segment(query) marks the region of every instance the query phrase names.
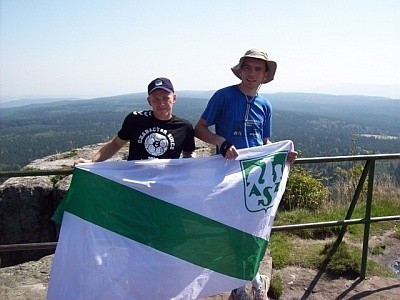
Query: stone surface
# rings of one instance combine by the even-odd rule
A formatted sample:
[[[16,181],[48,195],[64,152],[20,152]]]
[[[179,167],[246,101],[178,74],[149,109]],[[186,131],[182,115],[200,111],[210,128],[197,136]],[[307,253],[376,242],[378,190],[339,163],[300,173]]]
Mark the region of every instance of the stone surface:
[[[48,242],[55,241],[56,233],[54,223],[50,220],[54,211],[53,194],[53,184],[51,180],[48,176],[12,178],[3,183],[0,187],[0,244],[5,245],[10,244]],[[53,252],[48,250],[39,250],[37,251],[30,251],[8,252],[0,253],[1,260],[1,266],[8,266],[27,261],[37,259]]]
[[[395,300],[399,299],[400,291],[400,279],[381,277],[368,277],[362,281],[357,279],[353,280],[342,278],[333,279],[325,274],[320,274],[315,270],[300,268],[292,266],[279,270],[274,270],[272,274],[281,276],[283,285],[283,293],[280,299],[287,300],[307,299],[312,300],[347,299],[365,299],[369,300],[378,299],[391,299]],[[15,266],[0,269],[0,299],[5,300],[39,300],[46,299],[46,295],[53,255],[49,255],[37,261],[33,261]],[[211,297],[207,297],[206,300],[225,300],[229,299],[230,291]],[[268,265],[268,261],[264,259],[260,268],[262,273],[267,272]]]

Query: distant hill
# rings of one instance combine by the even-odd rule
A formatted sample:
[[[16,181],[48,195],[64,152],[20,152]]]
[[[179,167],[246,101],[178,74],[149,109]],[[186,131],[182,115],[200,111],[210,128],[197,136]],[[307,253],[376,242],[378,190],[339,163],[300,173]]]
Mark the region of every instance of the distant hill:
[[[366,126],[375,126],[378,128],[387,130],[392,134],[396,135],[400,134],[400,99],[393,99],[382,97],[361,96],[353,95],[332,95],[318,94],[296,93],[278,93],[265,96],[271,101],[274,109],[279,110],[288,111],[311,114],[335,119],[343,121],[348,121],[362,124]]]
[[[0,102],[0,108],[6,108],[19,107],[34,104],[45,104],[55,102],[75,101],[80,100],[88,100],[81,98],[73,98],[28,98],[9,100],[4,100]],[[202,98],[206,99],[210,98],[214,91],[180,91],[176,93],[178,93],[179,97],[186,98]],[[123,99],[132,97],[134,98],[143,97],[144,100],[147,96],[147,95],[144,91],[140,93],[136,93],[120,95],[108,97],[100,97],[91,99],[91,100],[110,99]]]
[[[377,97],[355,96],[342,96],[315,94],[287,93],[265,94],[273,106],[273,140],[291,139],[303,157],[346,155],[350,153],[398,153],[400,148],[400,120],[400,100]],[[150,109],[144,92],[85,100],[75,99],[47,99],[45,103],[36,103],[14,107],[0,107],[0,170],[18,170],[34,159],[107,140],[115,136],[127,114],[134,110]],[[174,108],[174,114],[196,123],[205,107],[213,91],[178,91],[178,100]]]
[[[71,101],[82,100],[84,99],[78,98],[31,98],[27,99],[22,99],[6,101],[1,101],[0,104],[0,108],[4,108],[19,107],[28,105],[33,104],[37,104],[41,103],[42,104],[54,102]]]

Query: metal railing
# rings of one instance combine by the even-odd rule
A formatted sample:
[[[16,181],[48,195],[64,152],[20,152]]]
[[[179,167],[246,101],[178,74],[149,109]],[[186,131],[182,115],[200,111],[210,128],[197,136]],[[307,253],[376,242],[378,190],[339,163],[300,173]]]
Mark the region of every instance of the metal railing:
[[[400,159],[400,153],[382,154],[366,155],[346,156],[326,157],[304,158],[298,158],[294,164],[331,163],[365,161],[364,167],[345,217],[343,220],[329,221],[314,223],[310,223],[289,225],[273,226],[271,231],[289,231],[303,229],[309,229],[327,227],[334,227],[341,226],[338,236],[326,258],[323,264],[325,266],[328,264],[330,259],[341,243],[349,225],[364,224],[364,229],[362,251],[362,258],[360,274],[360,279],[365,279],[367,266],[368,251],[370,227],[371,223],[386,221],[396,221],[400,220],[400,215],[376,217],[371,217],[373,194],[373,187],[375,174],[375,165],[377,160],[396,160]],[[74,168],[62,170],[35,170],[4,172],[0,172],[0,177],[46,176],[51,175],[71,175]],[[45,243],[14,244],[8,245],[0,245],[0,252],[30,250],[49,249],[53,249],[57,246],[57,242],[49,242]],[[365,183],[368,178],[365,216],[361,219],[351,219],[352,215]]]

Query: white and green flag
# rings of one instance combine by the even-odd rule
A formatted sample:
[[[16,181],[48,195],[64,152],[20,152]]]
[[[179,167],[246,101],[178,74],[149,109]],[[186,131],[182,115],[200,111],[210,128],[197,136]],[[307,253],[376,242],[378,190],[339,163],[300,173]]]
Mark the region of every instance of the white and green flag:
[[[279,203],[284,191],[290,167],[286,163],[287,153],[293,149],[292,141],[285,141],[263,146],[239,150],[240,154],[236,160],[226,160],[219,155],[204,158],[168,159],[136,161],[111,161],[79,165],[75,168],[70,188],[53,218],[62,224],[59,239],[52,267],[47,297],[53,299],[192,299],[218,294],[245,285],[254,278],[267,248],[272,225]]]

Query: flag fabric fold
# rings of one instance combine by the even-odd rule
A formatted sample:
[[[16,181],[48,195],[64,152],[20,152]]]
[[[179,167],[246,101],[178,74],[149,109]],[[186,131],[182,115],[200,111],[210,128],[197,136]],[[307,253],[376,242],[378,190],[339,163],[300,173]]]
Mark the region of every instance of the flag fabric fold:
[[[283,141],[263,146],[239,150],[239,156],[234,160],[225,160],[219,155],[202,158],[174,159],[156,159],[140,161],[111,161],[78,165],[74,170],[70,187],[53,218],[61,227],[59,239],[52,267],[47,299],[194,299],[221,293],[244,285],[253,279],[257,272],[266,250],[274,217],[285,188],[289,170],[286,160],[288,152],[294,149],[291,141]]]

